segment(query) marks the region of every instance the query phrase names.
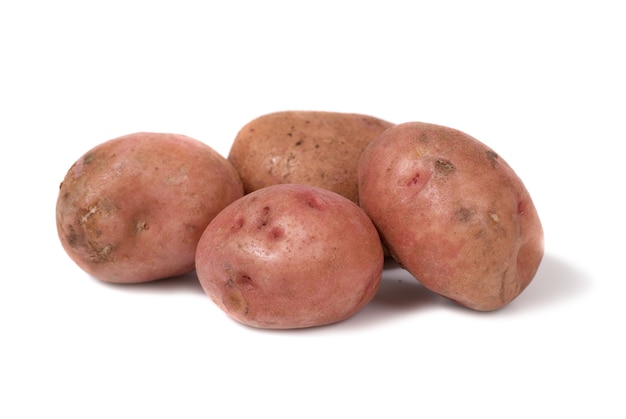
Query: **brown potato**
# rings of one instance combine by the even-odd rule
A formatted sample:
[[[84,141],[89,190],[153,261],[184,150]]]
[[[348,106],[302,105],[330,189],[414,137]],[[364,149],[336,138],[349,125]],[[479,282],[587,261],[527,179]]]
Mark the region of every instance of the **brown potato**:
[[[357,173],[358,159],[363,149],[382,132],[394,124],[369,116],[357,114],[313,111],[285,111],[264,115],[248,123],[240,130],[233,143],[228,158],[237,170],[242,180],[246,194],[269,185],[288,183],[300,183],[319,187],[336,192],[355,202],[358,198]]]
[[[543,230],[535,207],[527,190],[520,179],[503,159],[486,145],[458,130],[426,123],[410,122],[392,127],[369,145],[362,155],[358,166],[360,204],[376,225],[383,240],[393,257],[426,287],[465,306],[482,311],[494,310],[505,306],[523,291],[534,277],[543,255]]]
[[[384,258],[379,236],[372,222],[356,204],[339,194],[309,185],[295,184],[279,184],[260,189],[244,196],[227,207],[209,224],[198,244],[196,258],[196,271],[203,288],[215,303],[231,317],[244,324],[254,327],[280,329],[312,327],[341,321],[353,315],[368,303],[377,292],[381,280]]]
[[[74,163],[61,183],[56,208],[56,220],[59,238],[67,254],[86,272],[102,281],[118,283],[139,283],[179,275],[194,269],[195,249],[202,232],[217,213],[227,205],[243,195],[243,186],[230,162],[206,144],[183,135],[156,133],[135,133],[107,141],[93,148]]]

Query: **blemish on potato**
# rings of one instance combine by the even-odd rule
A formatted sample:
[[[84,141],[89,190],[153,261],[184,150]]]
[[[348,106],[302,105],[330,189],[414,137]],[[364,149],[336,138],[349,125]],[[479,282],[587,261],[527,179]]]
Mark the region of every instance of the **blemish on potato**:
[[[262,210],[262,212],[259,218],[259,220],[257,224],[257,228],[259,228],[259,229],[264,227],[268,224],[269,220],[269,213],[270,209],[269,206],[264,206]]]
[[[471,220],[473,216],[475,211],[472,210],[464,207],[461,207],[460,209],[455,212],[455,219],[462,222],[466,223],[470,221]]]
[[[95,158],[95,153],[88,153],[90,154],[86,154],[82,160],[85,164],[90,164]]]
[[[422,132],[416,140],[422,143],[427,143],[429,142],[428,135],[426,132]]]
[[[145,221],[141,220],[134,222],[134,232],[137,233],[144,231],[149,229],[149,225]]]
[[[273,229],[272,227],[270,234],[273,239],[279,239],[283,237],[284,237],[284,229],[280,227],[274,227]]]
[[[254,283],[252,279],[248,274],[242,273],[235,277],[236,284],[237,288],[250,290],[250,289],[254,288]]]
[[[492,150],[488,150],[484,152],[487,156],[487,158],[491,164],[492,167],[495,167],[499,157],[497,153]]]
[[[416,156],[418,159],[423,157],[425,155],[429,153],[425,152],[418,148],[416,148],[415,151]]]
[[[499,158],[498,154],[492,150],[490,150],[490,149],[486,151],[487,157],[491,160],[495,160]]]
[[[99,249],[94,249],[96,248],[91,247],[92,253],[90,257],[91,262],[96,263],[100,263],[107,262],[112,260],[111,254],[113,249],[112,245],[109,244]]]
[[[231,228],[232,231],[236,231],[239,230],[244,226],[245,222],[243,217],[238,217],[234,222]]]
[[[311,195],[306,201],[307,204],[310,208],[318,210],[323,210],[327,207],[325,203],[321,198]]]
[[[449,175],[450,174],[456,170],[455,166],[448,160],[439,158],[435,162],[435,168],[437,172],[445,176]]]
[[[247,303],[239,291],[228,293],[228,294],[224,300],[222,300],[225,306],[230,310],[234,312],[241,312],[245,315],[248,315],[249,309]]]
[[[86,224],[90,217],[97,212],[98,208],[98,205],[96,204],[91,207],[82,215],[80,220],[81,224]]]
[[[498,223],[500,222],[500,220],[497,214],[493,213],[489,213],[489,216],[493,222]]]
[[[407,186],[411,186],[416,185],[422,183],[422,184],[425,183],[422,179],[424,178],[420,172],[417,172],[410,178],[409,179],[406,183]]]
[[[66,236],[66,240],[70,247],[76,247],[78,244],[80,237],[76,232],[71,224],[69,227],[70,232]]]

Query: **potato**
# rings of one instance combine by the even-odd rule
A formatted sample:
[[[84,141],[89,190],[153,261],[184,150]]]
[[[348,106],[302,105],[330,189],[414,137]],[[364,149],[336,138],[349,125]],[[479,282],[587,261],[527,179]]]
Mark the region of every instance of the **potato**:
[[[419,122],[407,122],[389,129],[368,146],[361,156],[358,168],[360,205],[373,221],[392,256],[427,288],[472,309],[483,311],[495,310],[508,304],[526,288],[535,275],[543,255],[543,230],[535,207],[525,186],[507,163],[491,149],[471,136],[451,128]]]
[[[279,184],[257,190],[232,203],[213,219],[199,241],[196,256],[196,272],[205,292],[228,315],[246,325],[261,328],[284,329],[312,327],[341,321],[353,315],[368,303],[377,292],[381,280],[384,258],[379,236],[372,222],[358,206],[343,196],[321,188],[299,184]]]
[[[233,142],[228,158],[237,170],[243,182],[245,194],[267,186],[286,183],[299,183],[320,187],[341,194],[356,203],[358,198],[357,173],[358,160],[363,149],[382,132],[394,124],[374,117],[359,114],[311,111],[285,111],[265,115],[251,121],[240,130]]]
[[[107,141],[93,148],[77,160],[69,170],[60,186],[56,209],[56,219],[58,234],[63,247],[72,260],[89,274],[105,282],[120,283],[139,283],[182,274],[194,270],[196,245],[203,231],[216,214],[234,200],[243,196],[243,188],[236,172],[227,159],[202,142],[182,135],[159,133],[135,133]]]

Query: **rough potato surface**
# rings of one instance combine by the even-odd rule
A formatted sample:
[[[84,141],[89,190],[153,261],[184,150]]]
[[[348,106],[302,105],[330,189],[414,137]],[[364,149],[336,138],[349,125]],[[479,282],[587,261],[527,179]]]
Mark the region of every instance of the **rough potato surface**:
[[[481,311],[495,310],[506,305],[522,292],[533,279],[543,255],[543,230],[534,204],[522,181],[499,155],[481,142],[455,129],[418,122],[410,122],[395,126],[384,133],[363,152],[359,164],[359,182],[360,204],[376,225],[385,244],[394,258],[426,287],[463,305]]]
[[[314,111],[285,111],[264,115],[251,121],[240,130],[233,143],[228,158],[236,168],[243,182],[245,194],[273,184],[294,183],[302,183],[327,189],[343,195],[354,202],[358,200],[357,170],[358,160],[363,149],[381,133],[394,124],[371,116],[358,114]]]
[[[379,236],[372,222],[358,206],[346,198],[327,190],[302,184],[281,184],[260,189],[247,195],[228,206],[209,224],[198,245],[196,257],[196,270],[203,288],[215,303],[231,317],[244,324],[254,327],[280,329],[312,327],[341,321],[351,316],[367,304],[377,292],[381,278],[384,258]]]
[[[243,195],[243,188],[235,170],[229,162],[206,144],[182,135],[158,133],[135,133],[107,141],[93,148],[77,160],[69,170],[60,186],[56,209],[56,221],[59,238],[66,252],[83,270],[102,281],[120,283],[144,282],[182,274],[194,269],[195,248],[203,231],[216,214],[228,204]]]

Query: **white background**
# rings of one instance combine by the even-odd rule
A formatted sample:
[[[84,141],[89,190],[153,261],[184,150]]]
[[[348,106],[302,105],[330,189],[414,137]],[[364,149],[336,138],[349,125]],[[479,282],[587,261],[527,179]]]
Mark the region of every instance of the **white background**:
[[[433,2],[254,1],[204,2],[174,1],[2,1],[0,4],[0,118],[2,203],[0,309],[0,418],[221,418],[266,417],[286,418],[423,417],[545,418],[566,417],[623,418],[626,369],[624,335],[626,276],[624,272],[624,188],[623,155],[626,85],[624,7],[619,1]],[[226,156],[235,133],[248,121],[267,112],[292,109],[366,113],[394,122],[423,121],[455,127],[485,142],[506,159],[524,181],[540,213],[546,236],[546,254],[535,280],[519,298],[497,313],[474,313],[428,293],[402,271],[387,269],[379,294],[365,309],[343,323],[312,329],[280,332],[252,329],[231,321],[206,297],[193,276],[144,285],[112,286],[88,277],[66,256],[57,239],[54,214],[59,184],[73,162],[99,142],[135,131],[177,132],[202,140]]]

